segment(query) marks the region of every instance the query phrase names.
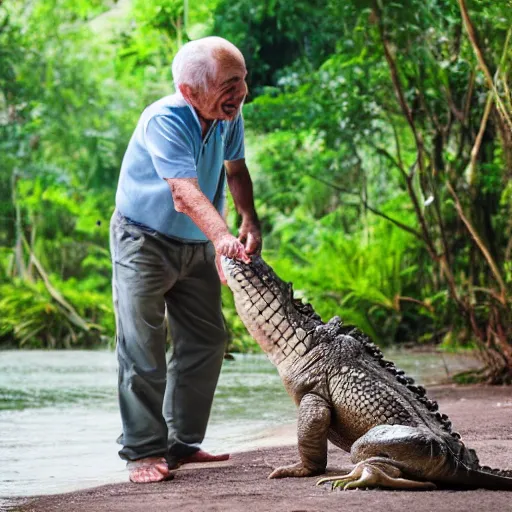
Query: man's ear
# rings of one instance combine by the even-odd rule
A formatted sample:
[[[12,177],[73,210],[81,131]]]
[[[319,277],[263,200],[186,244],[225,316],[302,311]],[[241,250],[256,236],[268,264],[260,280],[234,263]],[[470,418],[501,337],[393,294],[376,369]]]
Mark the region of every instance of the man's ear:
[[[179,89],[182,95],[187,102],[192,103],[195,99],[196,95],[192,88],[189,85],[185,84],[179,84]]]

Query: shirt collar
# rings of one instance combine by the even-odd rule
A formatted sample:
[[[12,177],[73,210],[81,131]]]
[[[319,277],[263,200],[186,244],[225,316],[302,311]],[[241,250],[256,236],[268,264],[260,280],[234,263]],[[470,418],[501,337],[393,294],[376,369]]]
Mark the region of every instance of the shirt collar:
[[[174,94],[176,94],[178,98],[183,100],[183,101],[191,111],[194,118],[195,119],[200,131],[200,133],[202,133],[202,129],[200,121],[197,112],[196,112],[194,107],[189,103],[187,101],[183,96],[181,92],[179,90]],[[222,120],[214,119],[208,131],[208,133],[218,125],[222,126],[221,127],[221,130],[223,130],[223,122]]]

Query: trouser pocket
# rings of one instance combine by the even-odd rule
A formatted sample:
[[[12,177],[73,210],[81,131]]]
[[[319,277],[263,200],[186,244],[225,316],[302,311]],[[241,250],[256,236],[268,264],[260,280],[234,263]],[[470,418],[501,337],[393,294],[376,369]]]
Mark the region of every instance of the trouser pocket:
[[[132,257],[143,245],[145,236],[144,232],[136,226],[123,222],[116,221],[113,227],[111,234],[113,238],[113,251],[112,258],[115,263],[121,263]]]

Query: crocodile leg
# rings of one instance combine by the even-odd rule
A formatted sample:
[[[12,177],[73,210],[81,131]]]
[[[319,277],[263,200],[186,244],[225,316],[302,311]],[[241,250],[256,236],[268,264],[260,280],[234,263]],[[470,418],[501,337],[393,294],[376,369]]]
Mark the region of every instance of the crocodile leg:
[[[436,488],[435,484],[427,480],[442,476],[446,470],[446,445],[426,430],[413,427],[397,425],[379,425],[368,432],[354,443],[351,450],[352,461],[357,464],[349,474],[325,478],[321,479],[317,484],[332,482],[333,488],[340,487],[344,489],[381,487],[399,489],[422,489],[426,490]]]
[[[332,488],[342,487],[345,490],[361,488],[375,488],[429,490],[437,488],[434,483],[401,478],[402,471],[390,462],[380,458],[373,458],[359,463],[358,463],[350,473],[346,475],[335,476],[323,478],[318,481],[316,485],[321,485],[327,483],[332,483]]]
[[[331,413],[328,405],[326,401],[317,395],[311,394],[306,394],[302,399],[299,406],[298,429],[298,445],[301,462],[294,465],[280,467],[276,469],[267,478],[302,477],[313,476],[324,473],[327,463],[327,437],[330,424]]]

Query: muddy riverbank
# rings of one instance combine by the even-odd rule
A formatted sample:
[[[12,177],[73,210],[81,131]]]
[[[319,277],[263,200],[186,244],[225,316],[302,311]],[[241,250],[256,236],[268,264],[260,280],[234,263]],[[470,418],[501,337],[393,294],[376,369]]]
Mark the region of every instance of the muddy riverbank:
[[[264,512],[346,510],[380,512],[413,510],[417,512],[445,511],[460,512],[490,510],[512,512],[512,492],[479,490],[461,491],[400,492],[386,491],[358,491],[332,492],[325,488],[315,486],[316,478],[276,480],[268,480],[267,476],[274,467],[295,461],[296,455],[294,425],[288,424],[275,429],[274,443],[277,439],[280,445],[234,454],[229,462],[212,465],[187,465],[176,472],[174,480],[160,484],[141,485],[122,483],[69,493],[28,499],[13,504],[13,509],[22,512],[118,512],[136,512],[147,510],[191,512],[196,511]],[[479,386],[458,387],[454,386],[437,386],[429,388],[429,396],[439,401],[441,410],[450,416],[456,430],[461,433],[466,444],[476,449],[482,463],[493,467],[512,468],[512,388]],[[348,455],[332,446],[329,452],[329,472],[349,463]]]

